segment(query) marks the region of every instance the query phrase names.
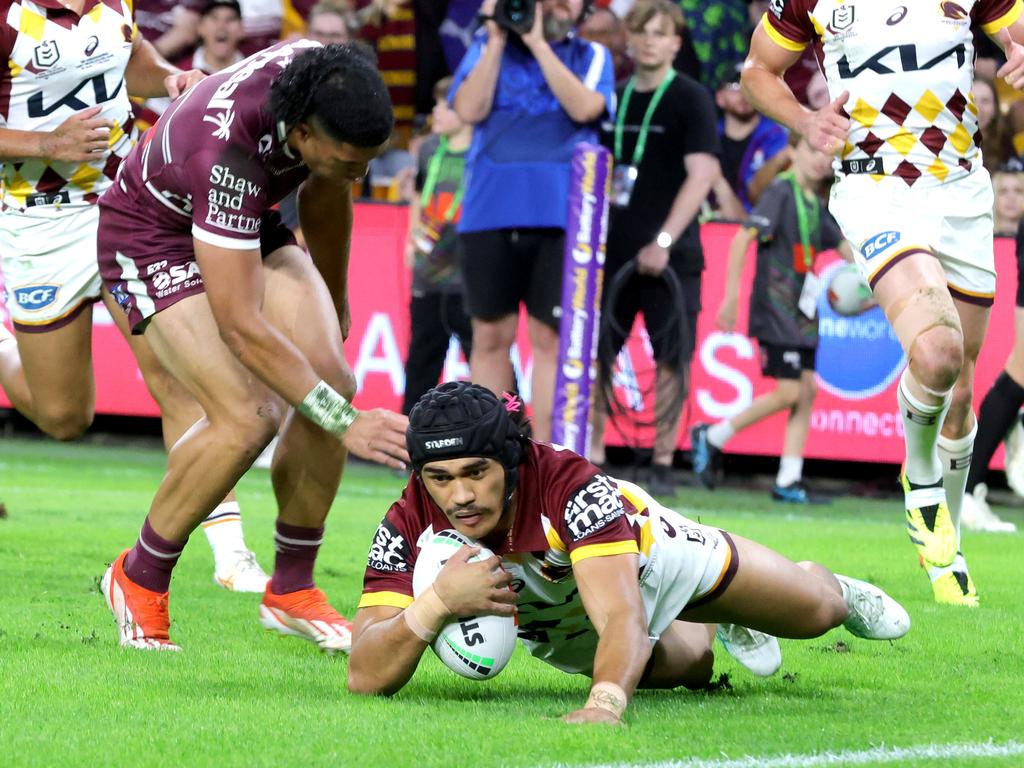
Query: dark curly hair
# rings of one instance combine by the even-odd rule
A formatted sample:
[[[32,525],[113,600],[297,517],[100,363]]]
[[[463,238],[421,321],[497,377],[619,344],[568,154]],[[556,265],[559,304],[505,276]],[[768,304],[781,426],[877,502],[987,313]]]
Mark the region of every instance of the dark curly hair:
[[[372,53],[359,44],[345,43],[313,48],[299,55],[276,77],[271,86],[268,107],[275,120],[283,121],[289,129],[301,122],[315,118],[319,126],[334,140],[363,148],[376,147],[386,142],[392,133],[394,121],[391,101],[385,83],[376,68]]]

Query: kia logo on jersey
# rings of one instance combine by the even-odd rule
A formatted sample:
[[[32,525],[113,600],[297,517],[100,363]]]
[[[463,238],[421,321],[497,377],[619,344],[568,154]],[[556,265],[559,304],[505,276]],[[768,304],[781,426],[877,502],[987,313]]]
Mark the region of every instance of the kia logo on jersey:
[[[906,6],[899,6],[889,17],[887,20],[887,25],[893,26],[901,22],[906,17],[908,10]]]
[[[19,287],[14,288],[15,301],[26,311],[39,311],[52,304],[56,300],[60,285],[39,284]]]
[[[94,35],[90,37],[84,51],[87,57],[91,57],[98,47],[99,45],[99,41],[98,37]]]
[[[968,16],[968,12],[958,4],[949,0],[945,0],[939,4],[943,14],[947,18],[955,20],[965,20]]]
[[[46,68],[55,65],[60,57],[59,49],[55,41],[47,40],[35,47],[33,56],[34,62],[37,68]]]

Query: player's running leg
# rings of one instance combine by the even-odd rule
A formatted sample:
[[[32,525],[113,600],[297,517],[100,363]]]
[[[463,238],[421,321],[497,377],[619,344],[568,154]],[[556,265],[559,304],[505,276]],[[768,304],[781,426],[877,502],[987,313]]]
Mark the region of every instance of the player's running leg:
[[[900,637],[909,630],[910,620],[905,610],[880,589],[865,582],[834,574],[822,565],[810,562],[794,563],[778,553],[752,541],[730,534],[735,545],[738,562],[734,578],[718,596],[700,605],[683,611],[679,619],[692,622],[736,624],[778,637],[814,638],[842,624],[855,636],[871,639],[892,639]]]
[[[953,564],[957,551],[957,535],[949,511],[943,480],[943,473],[937,447],[939,433],[952,399],[952,391],[964,364],[964,337],[960,319],[949,292],[942,266],[931,252],[923,248],[908,247],[894,254],[888,263],[876,271],[871,281],[874,292],[907,355],[908,365],[899,381],[898,398],[905,434],[906,458],[901,477],[904,492],[908,533],[922,560],[929,567],[945,567]]]
[[[148,390],[160,409],[164,445],[168,452],[189,428],[203,417],[203,411],[196,399],[162,366],[143,336],[130,334],[127,317],[107,291],[103,290],[103,300],[116,325],[131,348]],[[226,497],[201,524],[214,556],[214,582],[230,591],[262,593],[269,578],[259,565],[254,554],[245,543],[239,506],[233,488]]]

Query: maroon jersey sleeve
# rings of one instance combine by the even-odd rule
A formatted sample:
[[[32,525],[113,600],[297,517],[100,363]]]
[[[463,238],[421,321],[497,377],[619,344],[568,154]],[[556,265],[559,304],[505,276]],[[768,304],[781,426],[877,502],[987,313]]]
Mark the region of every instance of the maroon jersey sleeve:
[[[802,51],[816,36],[816,31],[810,17],[810,13],[814,4],[814,0],[771,0],[767,11],[762,18],[762,26],[772,41],[789,51]]]
[[[986,34],[994,35],[1002,29],[1012,24],[1019,18],[1024,7],[1021,0],[979,0],[972,9],[972,16]]]
[[[422,516],[418,514],[419,504],[411,481],[401,499],[392,506],[376,530],[368,555],[362,594],[358,607],[389,606],[405,609],[413,602],[413,575],[417,552],[416,542],[426,526],[422,523]]]
[[[196,180],[192,197],[193,209],[192,235],[198,240],[223,248],[242,250],[260,249],[260,224],[262,216],[269,206],[267,192],[270,180],[266,169],[241,144],[213,145],[218,140],[215,136],[188,160],[187,166],[189,177]],[[218,119],[227,117],[219,114]]]
[[[533,444],[531,448],[536,466],[537,487],[543,495],[543,508],[553,532],[569,554],[573,564],[589,557],[639,552],[637,534],[629,524],[622,498],[612,481],[589,462],[571,451],[553,448],[543,444]]]

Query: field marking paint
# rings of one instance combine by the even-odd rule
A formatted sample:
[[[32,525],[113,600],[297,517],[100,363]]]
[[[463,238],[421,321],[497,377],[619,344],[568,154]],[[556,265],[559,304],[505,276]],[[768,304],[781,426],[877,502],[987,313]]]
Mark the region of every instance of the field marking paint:
[[[950,759],[974,757],[1006,757],[1024,755],[1024,743],[1012,741],[1001,744],[990,742],[962,743],[908,747],[889,747],[881,746],[866,750],[770,756],[746,756],[739,758],[706,759],[694,758],[647,763],[614,763],[586,766],[586,768],[817,768],[821,766],[843,766],[894,763],[918,759]],[[555,768],[569,768],[564,764],[556,764]]]

